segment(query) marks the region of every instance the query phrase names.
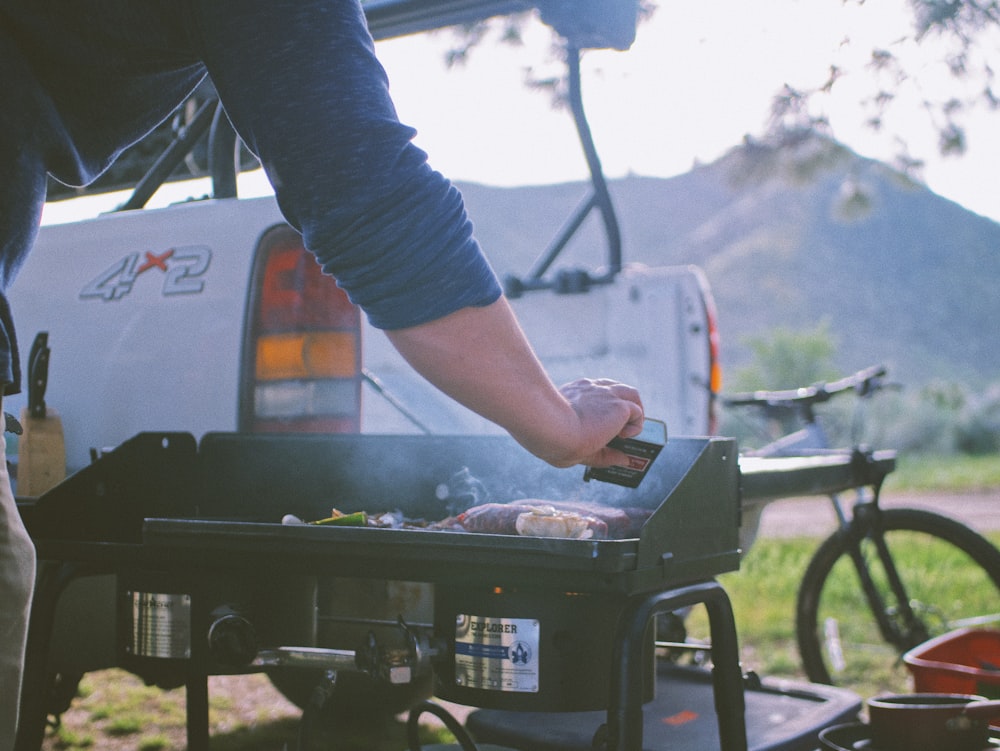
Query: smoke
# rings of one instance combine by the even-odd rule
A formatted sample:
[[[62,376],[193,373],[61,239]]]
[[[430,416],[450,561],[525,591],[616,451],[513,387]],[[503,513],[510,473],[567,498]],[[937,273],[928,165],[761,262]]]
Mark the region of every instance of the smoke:
[[[437,498],[441,501],[446,501],[445,509],[450,516],[456,516],[471,508],[488,502],[489,494],[484,484],[472,474],[468,467],[463,467],[445,482],[438,485],[435,492]]]

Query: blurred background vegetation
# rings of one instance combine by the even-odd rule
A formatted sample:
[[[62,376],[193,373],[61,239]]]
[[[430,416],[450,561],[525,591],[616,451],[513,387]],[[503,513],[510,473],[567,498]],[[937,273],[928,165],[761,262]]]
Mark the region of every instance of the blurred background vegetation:
[[[863,435],[852,435],[858,399],[852,397],[836,399],[817,408],[834,446],[847,446],[856,441],[878,448],[895,448],[905,455],[958,458],[963,456],[997,460],[992,475],[1000,483],[1000,382],[979,389],[959,381],[933,380],[915,388],[900,387],[882,391],[867,403]],[[778,328],[762,336],[749,338],[745,343],[753,354],[751,363],[728,374],[727,392],[790,389],[839,378],[847,374],[834,367],[839,345],[826,322],[807,329]],[[775,437],[762,429],[745,408],[724,410],[720,433],[738,438],[742,447],[754,448]]]

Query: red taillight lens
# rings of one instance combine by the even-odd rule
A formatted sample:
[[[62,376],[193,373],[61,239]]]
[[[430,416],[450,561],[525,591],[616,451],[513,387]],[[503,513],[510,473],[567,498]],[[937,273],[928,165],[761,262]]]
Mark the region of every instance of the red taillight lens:
[[[717,312],[711,292],[706,281],[702,280],[702,298],[705,304],[709,338],[709,413],[708,418],[709,434],[713,435],[717,432],[719,420],[718,409],[718,397],[722,389],[723,377],[720,358],[720,338]]]
[[[323,274],[313,255],[303,248],[300,236],[292,228],[280,227],[265,235],[258,253],[258,267],[263,261],[263,272],[258,279],[259,283],[259,327],[265,331],[278,331],[333,328],[353,330],[358,326],[358,310],[329,276]]]
[[[304,249],[299,233],[284,224],[268,231],[261,240],[255,261],[243,363],[243,385],[241,389],[241,430],[252,432],[355,432],[360,430],[361,380],[361,340],[359,311],[330,277],[323,274],[313,255]]]

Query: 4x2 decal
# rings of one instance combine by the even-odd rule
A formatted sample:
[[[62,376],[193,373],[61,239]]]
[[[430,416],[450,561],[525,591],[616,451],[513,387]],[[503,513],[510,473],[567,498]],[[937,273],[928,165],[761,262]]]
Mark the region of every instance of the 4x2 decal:
[[[162,292],[164,296],[199,293],[203,291],[204,285],[203,277],[210,264],[212,251],[206,245],[177,246],[159,253],[149,252],[128,254],[107,268],[81,290],[80,297],[84,299],[94,298],[109,301],[118,300],[131,292],[138,276],[150,271],[159,271],[164,273]]]

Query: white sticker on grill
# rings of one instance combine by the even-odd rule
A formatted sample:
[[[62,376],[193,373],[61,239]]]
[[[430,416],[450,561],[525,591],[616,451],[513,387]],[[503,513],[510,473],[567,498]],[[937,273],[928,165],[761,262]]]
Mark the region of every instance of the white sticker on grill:
[[[532,619],[517,619],[459,615],[456,622],[455,647],[455,685],[471,688],[512,692],[539,692],[539,621]]]

